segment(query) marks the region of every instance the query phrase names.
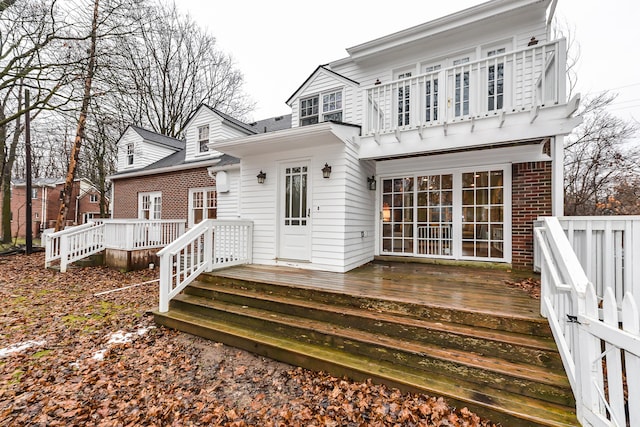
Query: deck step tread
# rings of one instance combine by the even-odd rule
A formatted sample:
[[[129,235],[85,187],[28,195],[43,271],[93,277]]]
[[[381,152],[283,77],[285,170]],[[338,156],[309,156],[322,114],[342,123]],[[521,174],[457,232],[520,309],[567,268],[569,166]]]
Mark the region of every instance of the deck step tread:
[[[443,377],[436,374],[416,373],[399,368],[393,364],[343,352],[328,347],[299,342],[295,340],[204,317],[172,308],[168,313],[154,313],[158,323],[184,330],[212,339],[234,337],[234,344],[251,351],[259,347],[272,350],[283,361],[291,363],[290,359],[296,362],[314,360],[324,366],[335,366],[344,371],[360,373],[362,377],[370,377],[381,381],[430,394],[444,397],[468,406],[473,410],[478,407],[524,421],[522,425],[538,425],[559,427],[576,425],[575,415],[572,408],[520,396],[456,379]],[[271,353],[266,357],[274,357]]]
[[[530,335],[507,331],[477,327],[447,322],[421,319],[391,314],[368,308],[355,308],[343,306],[337,306],[316,301],[312,301],[262,293],[235,287],[228,287],[214,282],[200,281],[194,281],[190,287],[234,295],[239,295],[244,297],[277,303],[287,304],[314,310],[319,310],[340,315],[344,314],[383,321],[403,325],[407,325],[430,330],[468,336],[480,339],[504,342],[509,344],[550,351],[557,351],[556,345],[552,338]]]
[[[287,326],[293,325],[297,327],[330,335],[337,335],[350,339],[375,345],[381,345],[389,349],[400,349],[404,351],[430,358],[466,366],[477,369],[511,377],[528,380],[563,388],[570,388],[565,373],[557,373],[547,368],[533,366],[528,364],[510,362],[500,358],[486,356],[454,349],[443,349],[437,346],[414,342],[335,325],[329,325],[324,322],[307,319],[253,307],[243,306],[210,299],[203,297],[182,294],[173,299],[203,307],[268,321]]]

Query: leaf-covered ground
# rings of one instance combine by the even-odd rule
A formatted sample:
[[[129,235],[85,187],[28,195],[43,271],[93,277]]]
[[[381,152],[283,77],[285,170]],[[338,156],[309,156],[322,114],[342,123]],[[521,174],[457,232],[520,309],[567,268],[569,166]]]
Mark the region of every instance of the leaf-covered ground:
[[[155,271],[124,273],[104,268],[75,268],[64,274],[44,269],[43,254],[0,256],[0,426],[138,426],[195,425],[262,426],[491,426],[465,409],[454,411],[443,400],[416,394],[408,394],[366,382],[359,383],[293,367],[226,346],[156,326],[147,312],[157,305],[157,283],[145,284],[116,292],[99,295],[94,294],[156,279]]]

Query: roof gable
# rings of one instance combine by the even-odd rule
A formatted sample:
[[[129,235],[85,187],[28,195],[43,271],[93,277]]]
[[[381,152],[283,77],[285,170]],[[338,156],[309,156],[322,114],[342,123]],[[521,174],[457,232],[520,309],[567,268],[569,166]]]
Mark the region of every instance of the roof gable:
[[[199,105],[197,109],[190,115],[185,124],[184,129],[188,128],[193,120],[199,113],[203,108],[208,110],[219,118],[223,124],[229,125],[244,132],[248,134],[255,134],[256,132],[251,126],[243,122],[232,117],[227,114],[220,111],[203,103]]]
[[[299,95],[303,91],[320,75],[325,75],[336,80],[340,81],[345,84],[352,86],[359,86],[359,82],[355,81],[344,76],[331,70],[324,65],[319,65],[310,75],[294,93],[287,99],[286,104],[291,105],[291,101]]]
[[[149,142],[169,148],[175,151],[183,148],[185,143],[181,140],[167,136],[142,128],[138,126],[130,125],[127,130],[130,128],[132,130],[142,137],[145,142]]]

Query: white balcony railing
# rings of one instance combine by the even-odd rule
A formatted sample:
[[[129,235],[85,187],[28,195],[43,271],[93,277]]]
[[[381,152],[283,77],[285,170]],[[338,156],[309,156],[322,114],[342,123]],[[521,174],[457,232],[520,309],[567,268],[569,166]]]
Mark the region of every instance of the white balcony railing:
[[[49,267],[59,259],[61,272],[65,272],[69,264],[92,255],[106,249],[116,249],[129,251],[164,247],[184,234],[186,222],[181,220],[104,219],[100,219],[75,227],[69,227],[57,232],[44,234],[45,246],[45,267]]]
[[[247,221],[204,220],[158,253],[160,260],[160,287],[159,312],[168,312],[170,300],[180,292],[203,272],[230,266],[244,264],[250,264],[252,260],[253,222]]]
[[[635,403],[640,401],[640,326],[637,296],[626,290],[623,298],[616,299],[611,276],[604,276],[604,297],[599,297],[584,271],[565,232],[557,218],[545,218],[539,221],[535,229],[542,283],[541,296],[541,312],[548,320],[576,400],[576,413],[581,424],[587,426],[640,426],[640,406]],[[638,235],[623,240],[628,244],[636,244]],[[585,236],[586,241],[592,240],[592,236]]]
[[[549,43],[535,45],[520,50],[504,53],[438,70],[369,87],[364,90],[364,104],[363,135],[371,135],[420,128],[510,112],[527,110],[542,106],[566,103],[566,43],[563,38]]]

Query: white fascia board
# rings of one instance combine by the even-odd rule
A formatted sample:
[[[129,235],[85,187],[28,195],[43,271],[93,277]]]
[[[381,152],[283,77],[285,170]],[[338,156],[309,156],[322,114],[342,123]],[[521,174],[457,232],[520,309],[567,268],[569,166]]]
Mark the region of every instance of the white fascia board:
[[[311,147],[330,141],[328,137],[346,144],[361,132],[358,126],[342,125],[329,122],[324,122],[317,125],[303,126],[272,132],[214,142],[210,144],[215,150],[240,158],[250,155],[256,155],[295,148],[302,148]]]
[[[106,180],[111,181],[128,178],[152,175],[183,170],[187,170],[215,165],[220,161],[219,156],[218,158],[208,159],[205,161],[196,162],[154,169],[133,171],[125,174],[111,175],[105,178]]]
[[[400,133],[400,143],[392,132],[381,135],[377,143],[372,135],[360,137],[359,158],[363,160],[380,159],[427,154],[474,148],[488,147],[513,142],[538,139],[551,136],[566,135],[582,122],[582,117],[565,117],[565,105],[539,109],[539,118],[533,124],[529,123],[529,111],[520,112],[507,114],[504,127],[499,127],[500,115],[476,119],[474,131],[471,132],[472,120],[463,120],[447,124],[447,134],[443,132],[444,125],[435,125],[423,130],[423,136],[419,136],[419,129],[404,131]]]
[[[398,47],[405,44],[474,23],[488,19],[495,16],[513,11],[519,8],[539,3],[546,9],[552,0],[493,0],[416,26],[355,46],[346,49],[351,58],[356,61],[385,50]]]
[[[339,81],[346,85],[353,87],[357,87],[360,85],[358,83],[330,69],[324,68],[327,66],[319,66],[307,79],[302,86],[299,87],[289,98],[286,102],[288,106],[293,107],[293,101],[298,97],[299,93],[305,91],[308,86],[313,82],[314,82],[318,75],[323,74],[328,77]]]

